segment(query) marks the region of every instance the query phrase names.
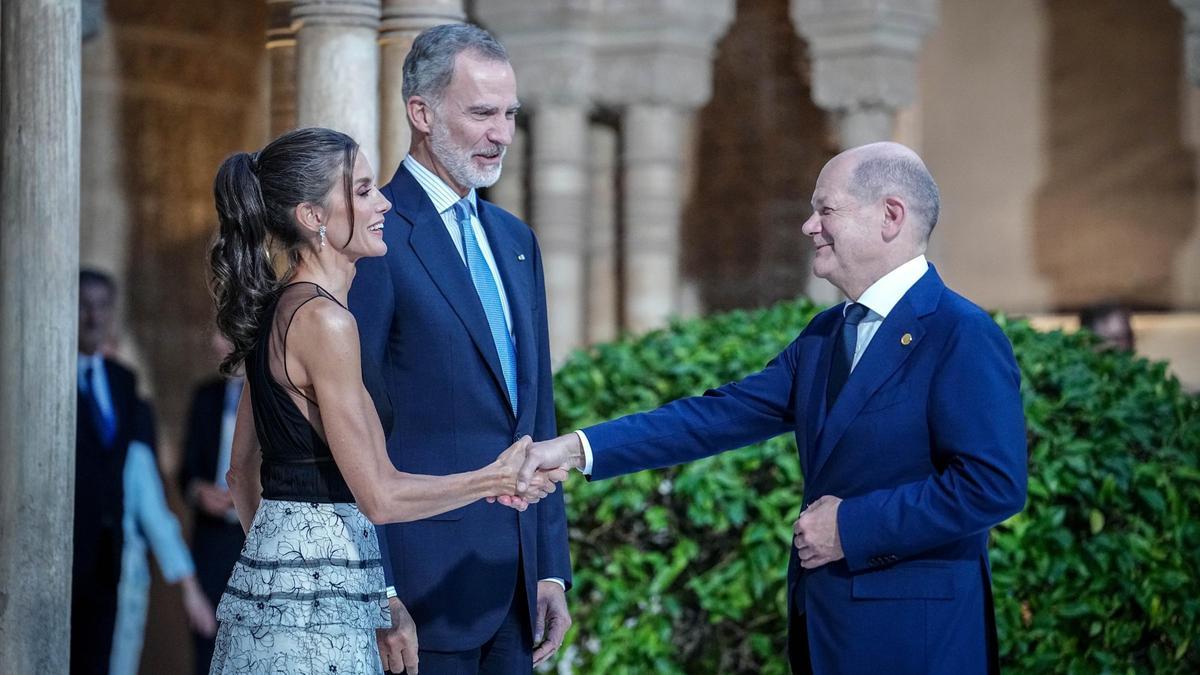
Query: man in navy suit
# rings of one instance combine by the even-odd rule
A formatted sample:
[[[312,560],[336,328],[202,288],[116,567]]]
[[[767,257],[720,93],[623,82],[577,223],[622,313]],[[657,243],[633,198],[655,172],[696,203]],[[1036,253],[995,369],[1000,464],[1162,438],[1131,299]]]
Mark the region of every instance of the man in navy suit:
[[[403,87],[412,139],[409,153],[383,192],[393,204],[381,233],[389,247],[385,257],[360,261],[349,303],[359,322],[364,358],[384,367],[397,416],[387,447],[398,470],[426,474],[445,474],[475,469],[493,461],[498,451],[526,434],[541,440],[556,436],[543,274],[539,248],[530,228],[512,215],[478,197],[475,191],[498,180],[505,150],[511,142],[518,105],[515,78],[504,48],[483,30],[466,24],[433,27],[417,37],[405,62]],[[571,580],[565,513],[560,492],[521,512],[483,501],[425,520],[380,527],[380,542],[391,565],[386,575],[397,597],[391,601],[397,625],[406,625],[405,607],[416,622],[421,673],[526,673],[557,650],[570,623],[564,592]],[[380,643],[386,668],[413,670],[412,641],[399,630]]]
[[[1026,440],[1017,364],[1006,336],[985,312],[946,287],[923,255],[940,209],[937,187],[923,162],[912,150],[892,142],[851,149],[832,159],[820,173],[813,196],[813,214],[802,227],[815,246],[813,273],[834,283],[850,300],[819,314],[787,348],[758,373],[694,397],[570,434],[533,447],[522,472],[527,477],[536,467],[575,466],[595,479],[690,461],[791,431],[795,434],[805,478],[803,511],[795,523],[789,574],[789,656],[794,673],[993,673],[999,670],[987,548],[989,529],[1023,509],[1026,493]]]
[[[137,399],[136,375],[127,368],[105,357],[102,350],[112,338],[117,288],[111,276],[87,268],[79,273],[79,302],[77,413],[71,614],[71,673],[108,673],[114,631],[123,544],[123,476],[126,452],[133,434]]]

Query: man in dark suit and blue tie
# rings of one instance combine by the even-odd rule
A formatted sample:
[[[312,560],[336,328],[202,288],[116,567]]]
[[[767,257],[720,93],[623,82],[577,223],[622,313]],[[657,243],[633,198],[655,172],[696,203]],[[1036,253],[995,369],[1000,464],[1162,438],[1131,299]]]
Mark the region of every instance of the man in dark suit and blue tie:
[[[112,337],[117,287],[110,275],[87,268],[79,273],[79,318],[74,530],[70,660],[72,673],[108,673],[114,631],[123,542],[123,476],[126,451],[133,434],[137,399],[136,377],[133,372],[103,355],[103,349]]]
[[[382,259],[360,260],[349,303],[359,323],[364,353],[384,367],[397,419],[388,441],[389,456],[401,472],[445,474],[478,468],[494,460],[495,452],[527,434],[538,440],[556,436],[542,263],[537,242],[529,227],[510,214],[478,197],[475,189],[492,185],[499,177],[504,153],[512,138],[518,105],[515,78],[504,48],[485,31],[467,24],[431,28],[417,37],[405,62],[403,87],[412,139],[409,153],[383,192],[393,204],[382,229],[389,251]],[[557,650],[570,623],[564,592],[571,580],[565,513],[560,492],[520,512],[482,501],[430,519],[380,527],[380,542],[391,565],[387,572],[395,623],[406,626],[405,607],[410,612],[419,636],[419,666],[422,673],[527,673]],[[413,667],[412,640],[400,629],[380,642],[384,663],[394,672]]]
[[[989,529],[1023,509],[1026,493],[1026,445],[1019,372],[1007,337],[984,311],[947,288],[923,254],[940,209],[937,187],[921,159],[906,146],[880,142],[846,151],[824,166],[813,193],[813,214],[802,227],[815,243],[813,273],[834,283],[850,300],[817,315],[795,341],[758,373],[703,394],[534,445],[522,474],[530,476],[536,467],[575,466],[594,479],[687,462],[791,431],[795,436],[805,477],[803,511],[795,523],[789,574],[789,657],[795,673],[967,674],[997,672],[997,649],[987,549]]]

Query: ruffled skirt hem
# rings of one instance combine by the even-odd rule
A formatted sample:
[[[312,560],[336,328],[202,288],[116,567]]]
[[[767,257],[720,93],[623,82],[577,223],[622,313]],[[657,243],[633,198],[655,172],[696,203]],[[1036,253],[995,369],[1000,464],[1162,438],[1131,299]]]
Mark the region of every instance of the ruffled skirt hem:
[[[220,623],[255,628],[275,626],[301,628],[340,626],[353,629],[371,630],[390,626],[380,552],[374,527],[352,503],[315,503],[269,500],[262,499],[241,554],[216,612]]]

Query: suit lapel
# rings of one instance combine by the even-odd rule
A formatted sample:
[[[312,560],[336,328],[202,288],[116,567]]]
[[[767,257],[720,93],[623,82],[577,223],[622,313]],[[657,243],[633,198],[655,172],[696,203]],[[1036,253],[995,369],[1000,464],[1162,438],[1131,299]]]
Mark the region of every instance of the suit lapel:
[[[444,222],[421,186],[402,165],[389,185],[396,215],[411,225],[409,244],[431,279],[463,324],[501,391],[506,392],[502,371],[487,319],[470,275],[446,229]]]
[[[530,301],[533,296],[531,291],[532,281],[530,271],[532,252],[526,250],[500,226],[489,203],[479,200],[477,209],[502,281],[513,324],[517,372],[517,392],[519,404],[518,428],[526,412],[535,409],[534,375],[537,371],[537,352]]]
[[[77,387],[77,433],[86,433],[96,446],[103,446],[97,425],[91,402],[83,391]]]
[[[831,409],[827,411],[826,418],[816,440],[815,455],[812,465],[810,481],[817,476],[842,437],[869,400],[919,346],[926,332],[919,318],[932,311],[944,286],[931,264],[928,272],[909,290],[880,326]],[[824,382],[828,376],[828,361],[815,378]],[[828,351],[832,352],[833,336],[828,339]],[[824,388],[819,391],[819,398],[824,401]],[[905,334],[911,336],[908,341],[902,339]]]

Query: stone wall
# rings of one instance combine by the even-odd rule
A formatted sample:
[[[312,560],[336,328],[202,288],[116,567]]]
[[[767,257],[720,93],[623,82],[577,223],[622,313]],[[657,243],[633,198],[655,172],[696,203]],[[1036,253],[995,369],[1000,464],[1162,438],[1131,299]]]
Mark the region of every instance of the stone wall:
[[[1118,298],[1141,307],[1171,308],[1174,286],[1172,256],[1196,229],[1194,159],[1184,144],[1183,101],[1189,85],[1183,80],[1182,15],[1165,0],[1131,3],[1120,0],[1057,0],[1048,4],[1049,35],[1046,65],[1048,93],[1045,101],[1047,178],[1041,188],[1033,227],[1037,266],[1052,284],[1052,306],[1070,308],[1105,298]]]
[[[112,66],[84,83],[95,94],[84,100],[84,134],[97,139],[84,147],[84,202],[99,205],[106,218],[96,223],[86,209],[82,216],[82,252],[84,260],[114,272],[122,281],[127,320],[122,328],[122,352],[134,354],[159,412],[163,441],[176,441],[191,383],[213,370],[207,339],[212,311],[205,284],[206,248],[216,226],[211,183],[221,160],[232,151],[257,148],[265,137],[263,66],[265,8],[260,3],[229,0],[207,3],[159,2],[152,0],[112,0],[106,4],[107,18],[93,49]],[[163,464],[172,468],[175,448],[169,443]]]
[[[1009,0],[1001,4],[989,0],[963,0],[943,4],[939,24],[929,39],[920,61],[920,100],[914,111],[915,143],[941,188],[942,212],[931,242],[930,257],[947,283],[985,307],[1026,312],[1044,309],[1049,302],[1047,286],[1035,268],[1031,226],[1037,189],[1044,179],[1043,61],[1046,48],[1043,0]]]

